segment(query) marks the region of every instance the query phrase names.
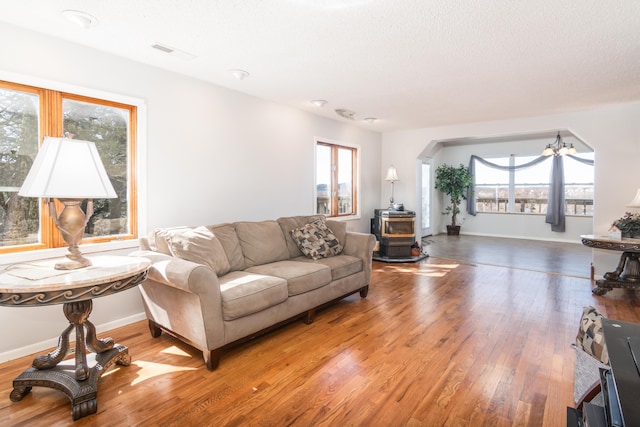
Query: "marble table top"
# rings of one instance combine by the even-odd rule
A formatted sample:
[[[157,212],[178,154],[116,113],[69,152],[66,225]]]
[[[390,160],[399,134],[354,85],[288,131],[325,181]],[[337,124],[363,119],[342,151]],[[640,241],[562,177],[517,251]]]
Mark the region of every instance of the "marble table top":
[[[58,304],[71,301],[80,301],[114,293],[139,284],[144,278],[151,263],[148,259],[128,256],[86,256],[93,262],[91,266],[75,270],[56,270],[52,267],[62,259],[52,259],[8,265],[0,275],[0,304],[5,306]],[[142,274],[143,278],[138,277]]]

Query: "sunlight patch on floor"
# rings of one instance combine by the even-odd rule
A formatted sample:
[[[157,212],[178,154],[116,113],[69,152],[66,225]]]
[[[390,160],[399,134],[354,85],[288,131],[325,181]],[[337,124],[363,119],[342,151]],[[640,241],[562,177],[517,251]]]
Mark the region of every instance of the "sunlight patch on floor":
[[[450,271],[454,270],[460,266],[459,264],[433,264],[423,265],[419,271],[412,272],[417,275],[429,277],[437,277],[437,278],[446,276]]]
[[[183,350],[175,346],[172,346],[162,350],[161,353],[169,354],[174,355],[187,357],[191,357],[191,355]]]
[[[131,384],[133,386],[149,379],[170,373],[184,371],[192,371],[198,368],[192,368],[152,362],[138,360],[131,365],[136,365],[139,369],[137,378],[132,381]]]

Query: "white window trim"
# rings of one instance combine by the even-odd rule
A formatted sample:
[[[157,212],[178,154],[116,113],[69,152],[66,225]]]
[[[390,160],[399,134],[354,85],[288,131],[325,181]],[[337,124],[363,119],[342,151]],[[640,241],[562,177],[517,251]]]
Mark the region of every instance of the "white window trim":
[[[311,203],[311,212],[316,213],[317,187],[316,176],[317,178],[317,150],[316,148],[318,143],[325,143],[343,146],[356,149],[357,154],[356,159],[357,164],[356,183],[357,194],[356,201],[357,209],[355,214],[346,216],[330,217],[331,220],[345,221],[358,220],[361,218],[361,146],[357,144],[331,139],[330,138],[314,137],[313,150],[313,191]]]
[[[147,199],[142,196],[147,194],[147,169],[146,165],[147,153],[147,107],[143,99],[128,96],[40,78],[36,77],[8,72],[0,70],[0,80],[68,93],[136,106],[137,110],[137,139],[136,143],[137,175],[136,179],[138,198],[138,237],[147,234]],[[58,257],[62,257],[68,252],[66,247],[0,254],[0,265],[10,264]],[[137,249],[139,247],[138,238],[128,240],[116,240],[108,242],[91,244],[82,244],[80,248],[84,254],[88,254],[112,251]]]

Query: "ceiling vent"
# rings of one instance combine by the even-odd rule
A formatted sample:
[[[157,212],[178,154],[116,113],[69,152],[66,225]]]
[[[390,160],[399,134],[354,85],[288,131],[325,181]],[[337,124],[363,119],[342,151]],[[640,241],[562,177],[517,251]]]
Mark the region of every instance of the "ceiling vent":
[[[159,43],[154,43],[151,47],[162,52],[169,54],[183,60],[191,60],[196,58],[197,56],[193,54]]]
[[[344,109],[337,109],[335,110],[336,114],[337,114],[342,117],[353,121],[356,113],[352,111]]]

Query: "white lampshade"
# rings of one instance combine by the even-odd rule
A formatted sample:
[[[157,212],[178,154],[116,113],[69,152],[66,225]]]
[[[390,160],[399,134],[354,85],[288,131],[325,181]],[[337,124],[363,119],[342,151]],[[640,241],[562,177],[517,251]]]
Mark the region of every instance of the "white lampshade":
[[[638,189],[634,199],[627,204],[627,207],[636,208],[640,208],[640,189]]]
[[[385,180],[388,181],[392,182],[399,181],[399,178],[397,174],[396,169],[392,164],[388,169],[387,174]]]
[[[109,179],[94,142],[62,138],[45,137],[43,144],[40,148],[32,166],[18,194],[25,197],[36,197],[66,199],[93,199],[116,198],[117,195]]]

